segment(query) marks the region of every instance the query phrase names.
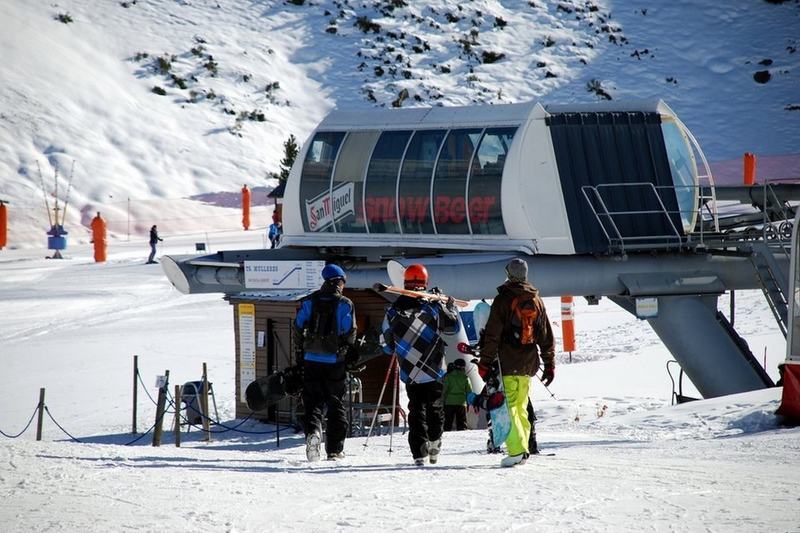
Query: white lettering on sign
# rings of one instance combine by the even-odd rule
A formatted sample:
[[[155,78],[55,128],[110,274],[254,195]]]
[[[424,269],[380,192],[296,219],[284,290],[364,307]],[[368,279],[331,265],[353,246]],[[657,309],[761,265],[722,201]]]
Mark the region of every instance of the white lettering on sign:
[[[326,191],[314,198],[305,202],[309,227],[310,231],[320,231],[325,229],[337,221],[350,214],[355,214],[354,184],[351,182],[346,182],[335,187],[330,193]]]

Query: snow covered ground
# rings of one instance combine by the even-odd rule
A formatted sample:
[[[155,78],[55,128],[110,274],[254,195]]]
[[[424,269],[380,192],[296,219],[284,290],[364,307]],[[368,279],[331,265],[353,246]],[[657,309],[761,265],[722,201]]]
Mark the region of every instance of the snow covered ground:
[[[548,103],[600,101],[600,88],[615,100],[662,98],[676,111],[732,184],[741,180],[741,152],[774,157],[775,166],[760,164],[760,177],[796,175],[800,128],[800,1],[719,2],[714,0],[592,0],[367,2],[316,0],[300,6],[278,1],[189,0],[132,0],[112,2],[4,0],[0,5],[0,198],[9,202],[9,247],[0,252],[0,431],[13,436],[26,428],[44,386],[47,406],[42,443],[31,426],[17,438],[0,437],[0,525],[3,531],[453,531],[800,531],[800,430],[777,427],[778,388],[671,407],[668,353],[648,327],[604,299],[597,307],[577,301],[577,352],[559,355],[552,397],[538,384],[532,389],[541,445],[555,456],[535,458],[521,468],[499,469],[499,457],[484,454],[485,432],[446,433],[440,465],[413,469],[404,435],[350,439],[345,461],[306,464],[301,438],[282,434],[279,448],[271,427],[248,422],[205,443],[192,430],[178,449],[167,431],[160,448],[131,433],[132,360],[135,354],[147,393],[155,395],[155,378],[169,368],[172,384],[196,380],[207,362],[222,423],[234,425],[234,345],[232,309],[219,295],[184,296],[171,287],[158,265],[146,265],[146,230],[155,222],[165,238],[160,253],[192,254],[198,241],[213,250],[262,247],[271,209],[260,199],[252,210],[254,232],[238,232],[240,211],[226,207],[244,182],[263,198],[267,174],[278,170],[283,141],[293,133],[301,143],[331,108],[388,105],[406,88],[410,94],[403,106],[511,102],[535,99]],[[786,346],[759,292],[736,294],[736,325],[774,380]],[[64,261],[46,260],[44,198],[52,203],[53,175],[58,170],[62,203],[73,160],[75,169],[66,221],[70,244]],[[109,262],[92,263],[88,224],[97,209],[109,223]],[[154,405],[139,387],[139,434],[154,424]],[[558,301],[547,300],[551,318],[559,317]],[[505,54],[499,62],[487,63],[482,53]],[[683,393],[697,395],[689,382]]]
[[[671,384],[664,368],[669,355],[646,325],[604,300],[596,307],[577,301],[577,350],[570,365],[561,353],[551,396],[538,384],[531,393],[539,416],[538,435],[544,451],[556,456],[540,457],[517,469],[500,469],[498,456],[483,454],[487,434],[481,430],[446,434],[439,465],[414,468],[403,434],[373,436],[365,449],[362,437],[347,440],[345,461],[307,464],[302,438],[282,433],[279,448],[269,426],[247,422],[238,429],[255,433],[223,432],[205,444],[196,430],[184,435],[182,447],[174,447],[173,432],[165,431],[161,448],[152,448],[150,434],[128,446],[138,435],[131,435],[132,357],[136,353],[146,391],[155,398],[155,378],[169,368],[172,384],[199,379],[203,362],[207,362],[222,423],[233,427],[234,359],[232,308],[217,295],[182,295],[172,288],[158,265],[143,265],[148,248],[143,240],[115,244],[106,264],[93,264],[89,245],[72,246],[67,261],[47,260],[31,250],[9,250],[0,255],[0,430],[12,435],[24,429],[36,406],[40,388],[45,386],[47,411],[60,426],[82,443],[74,442],[46,415],[42,442],[35,442],[35,424],[17,439],[0,437],[0,518],[4,531],[379,531],[482,531],[498,529],[529,531],[799,531],[800,430],[777,427],[774,414],[781,392],[775,389],[670,406]],[[737,322],[755,354],[766,354],[767,369],[774,379],[785,345],[759,292],[737,293]],[[262,235],[254,231],[211,234],[212,250],[262,246]],[[205,235],[167,236],[161,253],[188,253]],[[140,387],[138,430],[144,433],[154,422],[155,406]],[[558,300],[547,300],[551,317],[558,318]],[[686,383],[684,394],[696,394]]]

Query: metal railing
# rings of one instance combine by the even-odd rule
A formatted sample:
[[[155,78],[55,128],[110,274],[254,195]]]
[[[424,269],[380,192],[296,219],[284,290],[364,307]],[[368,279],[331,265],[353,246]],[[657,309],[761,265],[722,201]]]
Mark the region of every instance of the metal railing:
[[[609,245],[609,253],[624,253],[629,251],[654,249],[671,250],[703,248],[729,248],[748,241],[763,241],[789,258],[794,210],[776,191],[768,181],[762,184],[762,197],[764,205],[752,204],[761,212],[748,214],[737,213],[728,217],[721,216],[717,205],[716,194],[708,192],[704,185],[665,185],[657,186],[649,182],[611,183],[581,187],[581,191]],[[615,195],[624,195],[628,189],[643,187],[649,192],[646,199],[651,208],[618,210],[610,209],[607,199]],[[664,233],[640,234],[625,233],[624,228],[633,226],[623,223],[624,218],[656,217]],[[699,189],[694,196],[696,202],[694,210],[668,209],[664,201],[665,193],[677,198],[676,191],[683,191],[689,189]],[[687,232],[676,224],[676,220],[688,219],[695,221],[693,229]]]
[[[616,249],[623,254],[632,249],[673,248],[680,248],[684,246],[686,239],[674,224],[672,217],[676,212],[667,210],[656,186],[648,182],[636,182],[634,183],[610,183],[593,186],[582,186],[581,190],[612,250]],[[623,189],[632,187],[643,187],[652,192],[653,196],[657,202],[659,209],[626,210],[609,210],[600,190]],[[659,215],[665,218],[672,233],[666,234],[638,235],[623,235],[615,218],[640,216]],[[600,208],[600,212],[595,208],[593,197]]]

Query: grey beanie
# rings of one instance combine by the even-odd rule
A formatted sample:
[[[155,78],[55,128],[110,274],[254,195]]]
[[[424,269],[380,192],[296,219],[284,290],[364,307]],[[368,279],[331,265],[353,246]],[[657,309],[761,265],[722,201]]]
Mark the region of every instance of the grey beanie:
[[[506,266],[506,270],[507,276],[510,281],[527,281],[528,266],[526,262],[518,258],[514,258]]]

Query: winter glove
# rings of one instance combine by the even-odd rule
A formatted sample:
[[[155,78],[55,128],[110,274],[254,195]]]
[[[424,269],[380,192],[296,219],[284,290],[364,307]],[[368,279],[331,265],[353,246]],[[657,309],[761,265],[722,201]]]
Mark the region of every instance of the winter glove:
[[[545,364],[541,379],[544,385],[549,386],[554,379],[554,364],[550,363],[549,364]]]
[[[447,299],[445,304],[448,310],[455,310],[455,301],[454,297],[450,296],[449,295]]]
[[[438,295],[443,293],[442,292],[441,289],[437,286],[430,288],[430,293]]]
[[[492,410],[496,409],[502,405],[505,399],[504,392],[497,391],[488,396],[486,403],[487,410]]]
[[[347,351],[345,355],[345,362],[347,370],[351,372],[359,372],[364,369],[364,366],[359,364],[360,356],[359,352],[354,346],[350,346]]]
[[[480,399],[479,395],[478,395],[473,392],[468,392],[466,398],[466,400],[468,405],[468,409],[472,409],[476,414],[480,411]]]

